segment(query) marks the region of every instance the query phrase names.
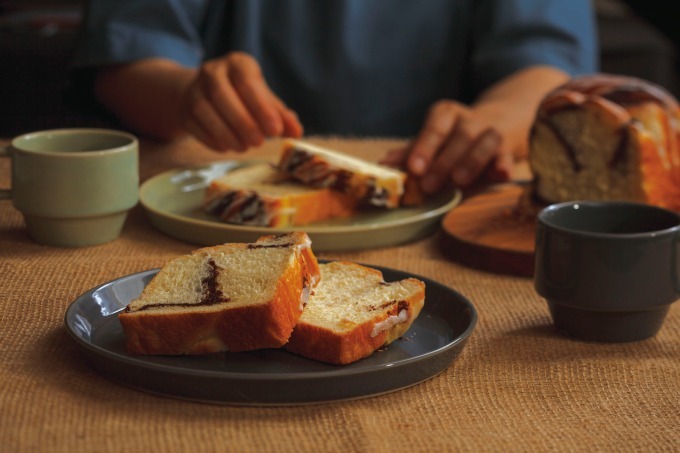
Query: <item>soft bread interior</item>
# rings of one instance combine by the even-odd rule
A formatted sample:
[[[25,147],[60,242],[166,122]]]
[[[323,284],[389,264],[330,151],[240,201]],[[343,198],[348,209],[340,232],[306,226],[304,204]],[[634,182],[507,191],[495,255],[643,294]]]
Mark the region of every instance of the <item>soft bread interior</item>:
[[[399,170],[361,159],[316,145],[297,140],[289,139],[284,145],[285,147],[299,149],[320,156],[330,164],[350,171],[372,174],[379,178],[395,179],[400,180],[404,179],[404,173]]]
[[[204,197],[203,209],[229,223],[259,226],[279,227],[304,225],[330,219],[347,217],[355,213],[358,202],[353,196],[326,188],[315,188],[294,180],[268,163],[260,163],[235,170],[213,181],[208,188]]]
[[[290,139],[285,141],[277,166],[281,171],[306,184],[318,187],[328,187],[354,196],[363,204],[388,208],[397,208],[404,191],[406,173],[399,170],[371,162],[318,146],[295,140]]]
[[[214,180],[209,190],[217,194],[229,189],[246,189],[257,192],[261,194],[274,197],[284,195],[289,195],[313,192],[318,192],[319,190],[305,185],[289,178],[289,177],[273,168],[271,164],[265,163],[259,163],[234,170]]]
[[[425,297],[425,283],[414,278],[393,282],[385,282],[382,273],[378,270],[350,262],[335,261],[321,265],[321,280],[310,298],[307,306],[297,323],[289,340],[284,346],[289,351],[308,358],[338,365],[348,364],[369,356],[382,346],[387,345],[403,335],[410,327],[422,309]]]
[[[173,259],[165,265],[146,287],[138,299],[131,301],[128,312],[152,310],[156,313],[169,312],[194,308],[204,311],[219,310],[228,302],[230,308],[268,303],[273,297],[277,280],[296,258],[295,247],[309,247],[309,242],[294,243],[291,235],[271,236],[266,240],[248,244],[228,244],[200,249],[190,254]]]
[[[399,302],[413,299],[414,294],[423,293],[424,289],[423,283],[415,279],[407,279],[395,282],[385,282],[381,273],[374,269],[352,263],[340,262],[332,262],[320,265],[321,279],[299,321],[328,329],[340,335],[353,330],[359,325],[369,322],[374,323],[371,335],[375,336],[384,331],[392,329],[399,324],[409,325],[418,314],[423,303],[414,304],[415,312],[401,313]],[[398,338],[402,332],[398,331],[395,338],[390,338],[388,342]],[[394,314],[385,316],[389,312]]]
[[[532,170],[537,177],[535,182],[537,195],[543,199],[556,202],[578,199],[622,199],[643,201],[645,196],[642,190],[639,153],[641,132],[635,125],[618,122],[616,117],[611,116],[605,107],[595,104],[586,104],[582,106],[562,110],[539,120],[534,126],[530,156]]]
[[[518,212],[532,212],[530,203],[546,204],[578,199],[623,200],[648,203],[676,210],[680,210],[680,107],[674,97],[664,89],[650,82],[632,77],[603,74],[594,74],[575,78],[548,94],[540,104],[532,132],[529,153],[529,161],[534,178],[531,186],[518,203]]]

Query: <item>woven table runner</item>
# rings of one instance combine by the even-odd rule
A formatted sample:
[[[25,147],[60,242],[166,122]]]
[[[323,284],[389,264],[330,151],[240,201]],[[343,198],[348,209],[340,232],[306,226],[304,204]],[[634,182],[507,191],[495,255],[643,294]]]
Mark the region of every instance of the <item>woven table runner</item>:
[[[627,344],[595,344],[567,339],[554,331],[545,302],[535,293],[531,279],[493,274],[464,267],[442,254],[440,233],[405,245],[353,252],[318,253],[319,258],[343,259],[393,268],[435,280],[458,291],[474,304],[480,318],[461,355],[443,372],[415,386],[382,395],[357,400],[284,407],[248,407],[198,403],[149,394],[117,384],[91,369],[64,327],[64,313],[73,300],[91,288],[125,275],[162,266],[167,260],[197,248],[159,232],[150,225],[140,205],[132,210],[120,238],[110,243],[82,249],[64,249],[35,244],[28,236],[21,216],[8,200],[0,200],[0,452],[40,451],[296,451],[680,451],[680,304],[674,304],[660,333],[653,339]],[[189,141],[167,146],[146,142],[142,143],[142,180],[169,169],[234,157],[212,153]],[[328,144],[352,153],[377,157],[400,142],[386,140],[328,140]],[[281,145],[274,140],[246,157],[270,156]],[[9,186],[9,160],[0,158],[0,188]]]

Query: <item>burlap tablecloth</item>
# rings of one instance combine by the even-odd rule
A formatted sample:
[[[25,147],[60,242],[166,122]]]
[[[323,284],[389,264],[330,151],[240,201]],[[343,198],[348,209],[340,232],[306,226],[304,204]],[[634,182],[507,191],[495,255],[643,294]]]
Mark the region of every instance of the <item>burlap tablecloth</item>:
[[[653,339],[631,344],[596,344],[570,340],[555,333],[544,301],[535,293],[530,279],[492,274],[467,268],[448,259],[440,250],[439,234],[410,244],[368,251],[318,254],[320,258],[340,258],[399,269],[436,280],[457,290],[472,301],[480,314],[477,326],[461,355],[444,372],[414,387],[367,399],[292,407],[245,407],[202,404],[146,394],[115,383],[89,368],[64,326],[64,312],[76,297],[93,287],[118,277],[161,266],[166,260],[197,248],[155,231],[138,205],[131,213],[120,238],[105,245],[81,249],[63,249],[35,244],[26,234],[21,216],[8,201],[0,201],[0,451],[372,451],[675,451],[680,448],[680,304],[674,304],[660,333]],[[230,157],[211,153],[188,141],[170,146],[142,142],[142,180],[171,168]],[[347,151],[377,156],[399,142],[381,141],[342,141],[333,144]],[[9,186],[9,161],[0,159],[0,188]],[[271,142],[247,156],[257,157],[278,149],[278,143]]]

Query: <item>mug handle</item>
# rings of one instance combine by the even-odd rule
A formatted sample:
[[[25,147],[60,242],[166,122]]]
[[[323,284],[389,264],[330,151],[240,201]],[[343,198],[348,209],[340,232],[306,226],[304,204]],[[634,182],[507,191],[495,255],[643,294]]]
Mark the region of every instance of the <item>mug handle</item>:
[[[677,296],[680,297],[680,232],[676,232],[673,238],[671,254],[671,270],[672,274],[671,276],[675,291]]]
[[[0,146],[0,158],[3,157],[8,157],[8,159],[11,155],[10,153],[11,149],[12,148],[8,145],[5,146]],[[11,189],[4,189],[0,188],[0,199],[7,199],[11,198]]]

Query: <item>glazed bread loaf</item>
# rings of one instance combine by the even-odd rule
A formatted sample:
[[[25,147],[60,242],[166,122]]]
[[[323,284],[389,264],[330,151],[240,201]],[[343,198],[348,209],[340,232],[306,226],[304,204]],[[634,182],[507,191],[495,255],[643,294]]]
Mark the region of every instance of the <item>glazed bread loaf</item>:
[[[406,173],[401,171],[357,158],[332,150],[300,141],[287,139],[284,143],[278,164],[278,169],[307,185],[318,187],[330,188],[350,195],[357,199],[363,204],[388,208],[397,208],[403,195]]]
[[[297,232],[278,236],[265,236],[252,243],[231,243],[200,249],[172,260],[165,264],[144,289],[139,297],[131,302],[119,317],[126,339],[127,351],[132,354],[153,354],[164,355],[199,354],[223,351],[243,351],[261,348],[277,348],[286,343],[306,304],[310,293],[319,281],[318,263],[311,249],[311,242],[305,233]]]
[[[268,227],[302,226],[334,218],[348,217],[356,212],[357,200],[352,196],[327,188],[313,188],[296,181],[275,169],[270,163],[259,163],[234,170],[212,181],[205,193],[203,205],[204,210],[218,217],[223,221],[228,223]]]
[[[548,94],[539,107],[530,138],[529,162],[533,177],[531,195],[534,202],[545,204],[581,199],[602,200],[621,200],[643,202],[680,211],[680,109],[675,98],[662,88],[646,81],[630,77],[605,74],[596,74],[576,78]]]
[[[350,262],[335,261],[320,265],[321,279],[294,330],[289,341],[284,347],[289,351],[308,358],[333,364],[348,364],[370,355],[380,347],[391,343],[405,334],[424,306],[425,284],[414,277],[394,282],[384,282],[381,271]]]

